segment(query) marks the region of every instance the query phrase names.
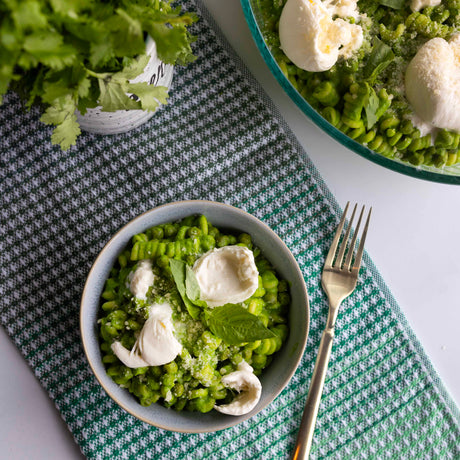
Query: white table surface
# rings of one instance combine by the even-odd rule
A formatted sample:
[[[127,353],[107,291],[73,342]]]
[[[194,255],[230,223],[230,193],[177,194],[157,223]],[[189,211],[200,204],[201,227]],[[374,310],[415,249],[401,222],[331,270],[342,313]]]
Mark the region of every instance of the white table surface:
[[[307,152],[341,206],[349,200],[373,206],[373,214],[370,231],[366,243],[367,250],[396,299],[452,397],[460,405],[460,264],[460,187],[433,183],[412,178],[387,170],[364,159],[343,147],[312,125],[282,90],[258,53],[247,26],[238,0],[204,0],[207,6],[233,47],[266,90]],[[2,328],[0,328],[0,455],[11,460],[26,459],[79,459],[83,457],[56,408]]]

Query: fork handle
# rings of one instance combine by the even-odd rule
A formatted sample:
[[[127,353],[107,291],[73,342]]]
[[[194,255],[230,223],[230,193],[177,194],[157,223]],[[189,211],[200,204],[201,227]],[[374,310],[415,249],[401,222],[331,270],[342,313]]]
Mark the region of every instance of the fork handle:
[[[322,335],[317,357],[307,397],[304,411],[297,438],[296,445],[292,459],[295,460],[307,460],[310,452],[318,412],[322,394],[333,343],[334,335],[334,327],[326,327]]]

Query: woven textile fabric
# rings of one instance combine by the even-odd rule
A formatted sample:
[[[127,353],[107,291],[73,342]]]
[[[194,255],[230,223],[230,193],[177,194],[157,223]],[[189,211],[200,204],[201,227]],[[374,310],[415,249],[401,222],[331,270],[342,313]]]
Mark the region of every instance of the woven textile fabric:
[[[81,135],[77,147],[65,153],[50,144],[51,130],[40,123],[38,111],[22,112],[17,97],[9,95],[0,110],[1,155],[0,298],[1,321],[61,413],[82,451],[88,458],[227,459],[284,459],[292,452],[327,311],[327,302],[319,284],[323,260],[341,212],[308,158],[262,91],[229,49],[200,3],[184,2],[187,9],[200,9],[202,20],[195,26],[197,62],[175,71],[170,101],[147,124],[127,134],[114,136]],[[115,231],[137,215],[157,205],[183,199],[209,199],[228,203],[250,212],[272,227],[288,245],[302,268],[311,301],[311,330],[303,361],[288,386],[270,406],[251,419],[235,427],[217,433],[189,435],[163,431],[142,423],[122,410],[101,390],[85,359],[79,336],[79,303],[86,276],[96,256]],[[364,458],[419,459],[460,459],[460,421],[458,409],[452,403],[369,258],[365,257],[357,289],[342,307],[337,323],[336,338],[320,410],[311,458],[357,459]]]

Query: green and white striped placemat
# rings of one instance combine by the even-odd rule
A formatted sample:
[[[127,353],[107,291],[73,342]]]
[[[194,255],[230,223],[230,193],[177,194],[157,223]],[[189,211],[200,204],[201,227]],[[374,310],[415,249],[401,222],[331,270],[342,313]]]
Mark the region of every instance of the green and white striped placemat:
[[[1,208],[0,245],[0,319],[56,405],[87,458],[228,459],[288,459],[292,451],[328,306],[319,282],[322,264],[341,212],[307,156],[258,85],[225,42],[199,1],[202,19],[195,27],[197,62],[175,71],[170,102],[147,123],[129,134],[113,136],[82,135],[76,147],[65,153],[50,145],[50,130],[39,123],[39,112],[22,112],[16,96],[9,95],[0,110],[0,192]],[[187,435],[163,431],[142,423],[119,408],[98,385],[84,357],[78,329],[79,302],[85,280],[93,260],[114,232],[135,216],[159,204],[184,199],[209,199],[229,203],[256,215],[274,229],[289,246],[303,270],[311,302],[311,330],[304,359],[290,383],[274,403],[248,421],[219,433]],[[320,411],[312,453],[313,458],[460,459],[460,416],[371,261],[366,255],[357,290],[342,307],[337,324],[337,334]],[[197,5],[187,0],[184,6],[195,11]]]

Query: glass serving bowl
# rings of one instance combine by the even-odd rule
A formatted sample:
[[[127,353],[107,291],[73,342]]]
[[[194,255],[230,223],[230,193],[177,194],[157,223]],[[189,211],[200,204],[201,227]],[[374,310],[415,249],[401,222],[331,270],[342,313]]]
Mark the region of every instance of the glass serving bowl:
[[[351,150],[369,160],[394,171],[414,177],[435,182],[460,185],[460,164],[438,168],[431,166],[416,166],[409,163],[404,163],[399,160],[386,157],[373,151],[349,137],[326,121],[300,94],[285,76],[278,65],[264,39],[262,15],[257,0],[241,0],[243,11],[254,40],[263,58],[271,71],[284,90],[303,112],[309,118],[326,133]]]

